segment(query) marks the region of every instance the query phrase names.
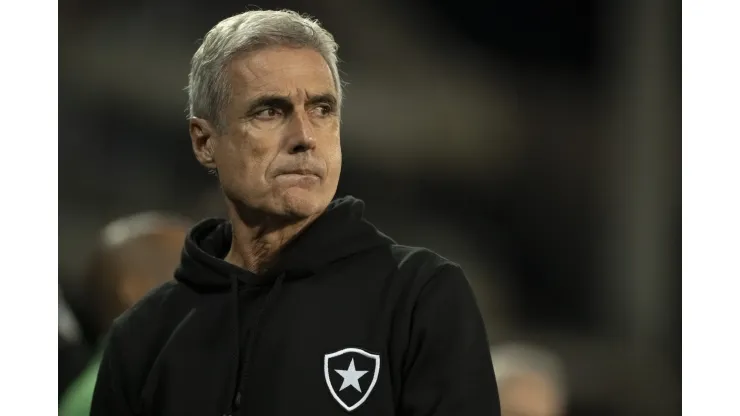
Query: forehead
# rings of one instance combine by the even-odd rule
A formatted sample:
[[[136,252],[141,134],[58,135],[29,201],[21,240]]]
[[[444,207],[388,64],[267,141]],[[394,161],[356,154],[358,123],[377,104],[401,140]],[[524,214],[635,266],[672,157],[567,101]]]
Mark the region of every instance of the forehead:
[[[267,48],[237,56],[231,63],[229,69],[233,96],[245,98],[266,94],[291,95],[298,93],[318,94],[331,93],[337,94],[330,68],[319,52],[309,48],[300,48],[279,46]]]

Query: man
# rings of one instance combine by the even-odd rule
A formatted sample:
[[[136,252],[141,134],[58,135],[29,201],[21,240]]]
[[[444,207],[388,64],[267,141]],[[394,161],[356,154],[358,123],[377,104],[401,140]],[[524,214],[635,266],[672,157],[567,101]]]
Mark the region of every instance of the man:
[[[510,344],[491,349],[492,359],[495,365],[503,416],[561,416],[565,414],[566,403],[565,378],[561,362],[555,355],[541,348],[526,345]]]
[[[350,197],[333,201],[341,171],[340,127],[341,87],[334,38],[316,22],[289,11],[249,11],[220,22],[206,36],[194,56],[189,79],[190,136],[197,161],[217,174],[225,199],[229,220],[205,220],[189,232],[175,281],[156,290],[116,321],[100,371],[91,415],[344,415],[499,415],[496,386],[483,323],[465,276],[457,265],[425,249],[399,246],[363,218],[363,202]]]
[[[85,297],[89,302],[89,311],[96,319],[96,332],[103,334],[107,332],[113,320],[145,295],[149,290],[171,279],[179,260],[189,222],[178,217],[159,213],[147,212],[120,219],[111,223],[103,229],[99,249],[95,254],[90,268],[84,282]],[[98,353],[89,363],[60,400],[60,416],[89,416],[94,388],[104,344],[101,339]]]

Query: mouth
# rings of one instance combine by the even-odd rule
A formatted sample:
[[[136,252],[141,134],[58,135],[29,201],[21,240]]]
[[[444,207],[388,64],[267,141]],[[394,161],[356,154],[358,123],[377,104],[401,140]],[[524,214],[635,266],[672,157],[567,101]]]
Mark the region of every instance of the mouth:
[[[296,169],[292,170],[289,170],[280,172],[277,176],[302,176],[306,177],[310,176],[318,178],[320,178],[320,175],[313,170],[307,169]]]

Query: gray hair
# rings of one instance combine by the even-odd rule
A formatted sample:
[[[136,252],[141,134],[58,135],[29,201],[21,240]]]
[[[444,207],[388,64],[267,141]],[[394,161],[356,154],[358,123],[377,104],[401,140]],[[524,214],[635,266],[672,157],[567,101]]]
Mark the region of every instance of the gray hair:
[[[316,19],[288,10],[250,10],[223,20],[214,26],[206,35],[202,43],[192,58],[187,90],[189,95],[189,117],[203,118],[213,123],[218,127],[223,127],[220,113],[230,100],[230,88],[226,67],[236,55],[273,46],[309,47],[320,53],[329,66],[337,92],[340,107],[342,96],[342,84],[338,69],[337,44],[331,34],[321,26]]]
[[[534,373],[545,377],[552,382],[561,400],[565,403],[567,395],[566,377],[564,365],[556,354],[538,346],[513,343],[490,348],[490,351],[497,381],[499,385],[509,379],[522,375]]]

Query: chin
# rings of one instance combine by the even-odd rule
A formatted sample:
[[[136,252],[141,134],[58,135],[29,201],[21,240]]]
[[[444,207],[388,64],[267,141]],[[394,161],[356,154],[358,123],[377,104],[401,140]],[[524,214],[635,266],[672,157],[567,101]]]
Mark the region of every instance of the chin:
[[[331,201],[331,197],[327,197],[315,191],[311,191],[303,189],[288,189],[282,196],[280,204],[283,208],[279,210],[286,216],[302,219],[317,215],[323,212],[327,207]]]

